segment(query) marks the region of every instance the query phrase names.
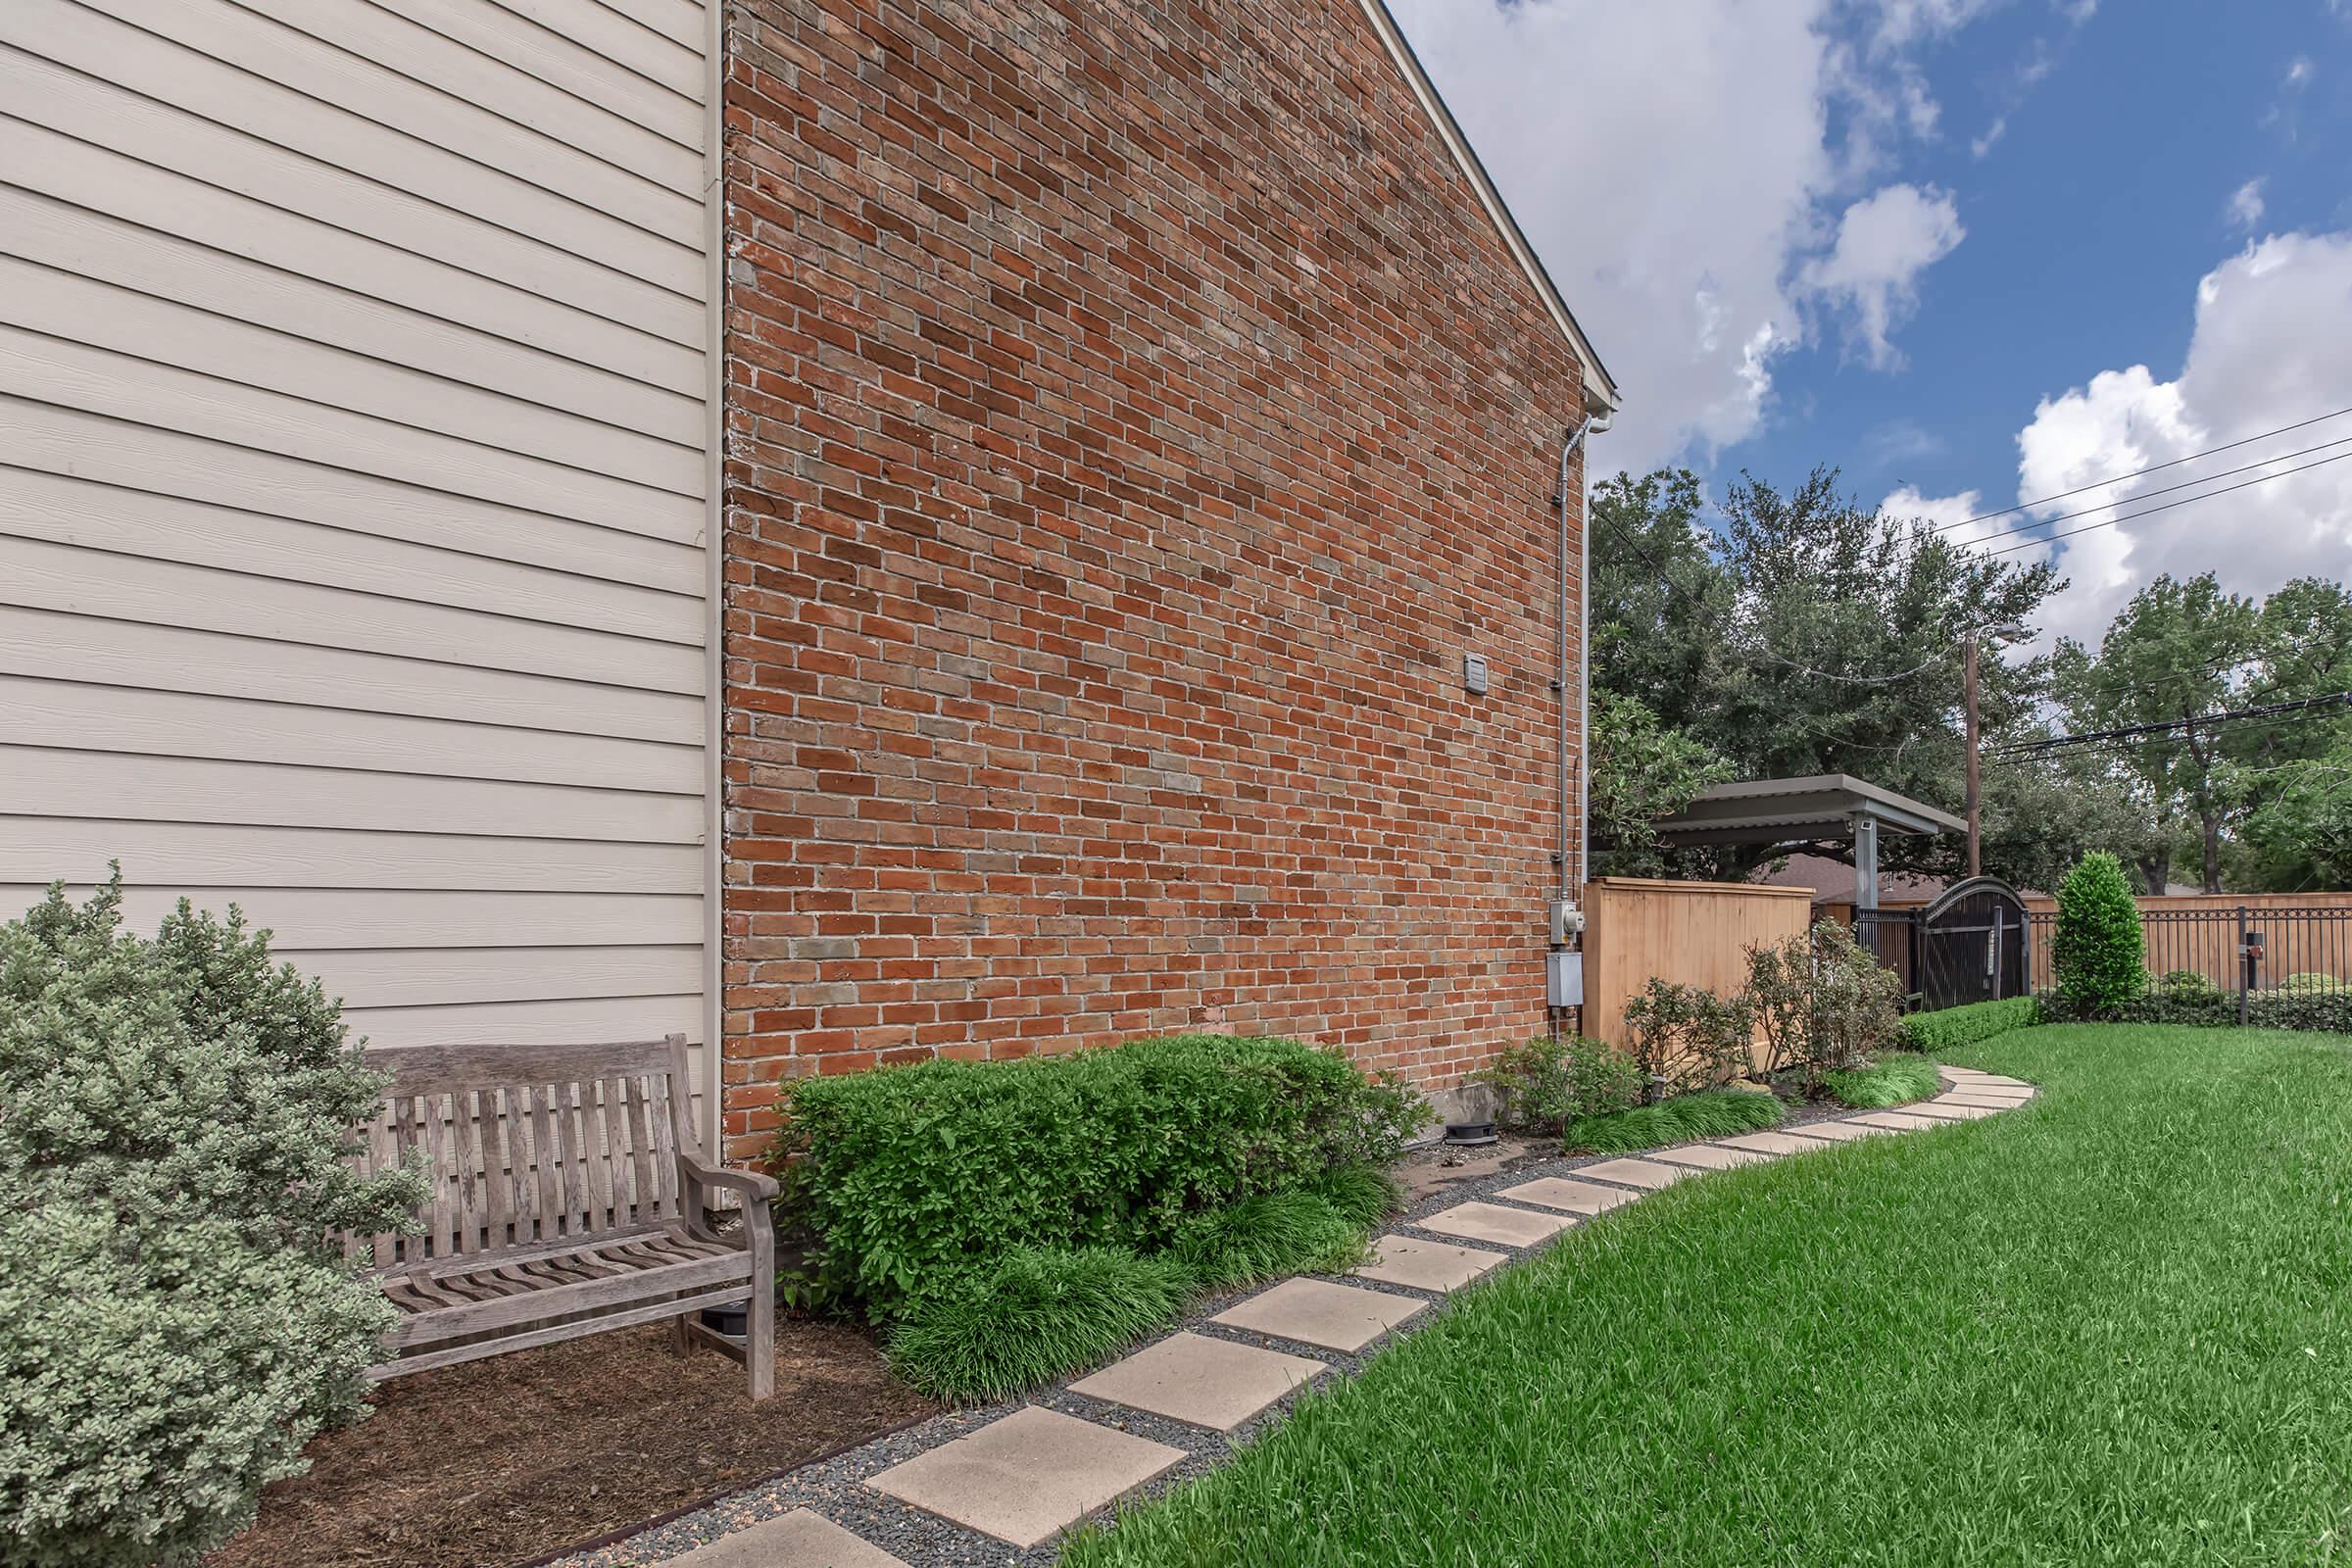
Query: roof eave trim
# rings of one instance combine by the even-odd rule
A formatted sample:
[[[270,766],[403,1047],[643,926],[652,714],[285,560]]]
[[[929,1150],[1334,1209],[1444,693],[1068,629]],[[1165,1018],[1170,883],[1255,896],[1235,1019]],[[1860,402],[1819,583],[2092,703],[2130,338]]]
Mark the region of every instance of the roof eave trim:
[[[1362,7],[1506,243],[1578,356],[1584,371],[1585,401],[1589,413],[1607,414],[1622,406],[1619,390],[1507,207],[1383,0],[1359,0]]]

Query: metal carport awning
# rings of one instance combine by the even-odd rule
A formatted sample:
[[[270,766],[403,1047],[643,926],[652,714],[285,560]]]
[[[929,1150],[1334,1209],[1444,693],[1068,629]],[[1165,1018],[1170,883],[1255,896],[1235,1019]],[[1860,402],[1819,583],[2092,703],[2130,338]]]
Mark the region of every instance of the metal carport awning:
[[[1684,810],[1652,824],[1656,839],[1663,846],[1682,848],[1720,845],[1767,846],[1848,839],[1855,845],[1856,906],[1875,909],[1879,903],[1878,837],[1881,830],[1919,836],[1967,831],[1963,819],[1897,793],[1843,774],[1728,783],[1704,791]]]

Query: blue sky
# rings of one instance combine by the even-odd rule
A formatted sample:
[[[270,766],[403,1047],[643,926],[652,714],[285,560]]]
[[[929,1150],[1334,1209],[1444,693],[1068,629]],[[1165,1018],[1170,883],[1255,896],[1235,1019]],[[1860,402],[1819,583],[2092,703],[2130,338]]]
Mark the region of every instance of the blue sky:
[[[1399,19],[1618,379],[1629,404],[1616,431],[1595,442],[1596,471],[1684,461],[1720,485],[1744,467],[1781,483],[1832,462],[1854,493],[1950,521],[2352,404],[2352,0],[1395,0]],[[2300,570],[2352,573],[2352,462],[2047,547],[2074,579],[2056,629],[2093,635],[2132,588],[2160,570],[2221,569],[2233,586],[2259,593]],[[2352,432],[2352,419],[2085,498],[2127,512],[2137,491]]]

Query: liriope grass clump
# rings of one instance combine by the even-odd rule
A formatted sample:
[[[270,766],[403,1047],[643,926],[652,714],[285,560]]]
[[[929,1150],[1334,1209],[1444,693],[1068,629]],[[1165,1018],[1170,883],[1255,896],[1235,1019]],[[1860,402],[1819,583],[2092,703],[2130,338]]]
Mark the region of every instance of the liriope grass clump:
[[[981,1401],[1022,1393],[1108,1359],[1178,1316],[1195,1289],[1190,1273],[1175,1259],[1145,1257],[1115,1247],[1054,1249],[1021,1247],[1005,1250],[993,1265],[920,1300],[890,1336],[886,1348],[891,1369],[913,1389],[935,1397]]]
[[[1881,1108],[1927,1098],[1937,1093],[1941,1085],[1934,1060],[1914,1053],[1887,1053],[1864,1067],[1827,1071],[1821,1076],[1824,1089],[1838,1103],[1854,1108]]]
[[[1181,1230],[1171,1255],[1204,1289],[1232,1289],[1294,1272],[1341,1272],[1361,1260],[1367,1239],[1364,1226],[1347,1216],[1325,1199],[1303,1189],[1257,1196],[1196,1217]]]
[[[1773,1128],[1786,1118],[1782,1102],[1772,1094],[1724,1088],[1686,1094],[1651,1103],[1581,1118],[1567,1125],[1562,1143],[1568,1152],[1617,1153]]]

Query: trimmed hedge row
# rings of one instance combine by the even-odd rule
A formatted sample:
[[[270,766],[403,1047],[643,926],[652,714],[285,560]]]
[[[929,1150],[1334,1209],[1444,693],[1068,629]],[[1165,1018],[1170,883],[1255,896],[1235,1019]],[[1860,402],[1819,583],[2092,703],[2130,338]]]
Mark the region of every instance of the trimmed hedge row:
[[[1066,1054],[986,1063],[944,1060],[795,1083],[783,1095],[787,1126],[770,1159],[785,1188],[779,1217],[808,1243],[804,1263],[782,1279],[789,1300],[890,1317],[1018,1248],[1118,1247],[1149,1254],[1172,1249],[1195,1217],[1255,1196],[1317,1185],[1337,1170],[1383,1165],[1396,1157],[1422,1115],[1417,1098],[1393,1080],[1367,1077],[1339,1054],[1281,1039],[1183,1035]]]
[[[1905,1049],[1932,1055],[2041,1022],[2041,1005],[2034,998],[2025,997],[1980,1003],[1905,1016],[1898,1032],[1898,1043]]]
[[[2352,1034],[2352,991],[2257,991],[2248,1001],[2248,1024],[2252,1027]],[[2234,992],[2169,990],[2148,993],[2124,1004],[2120,1016],[2128,1022],[2176,1024],[2198,1027],[2234,1027],[2238,1022]]]

